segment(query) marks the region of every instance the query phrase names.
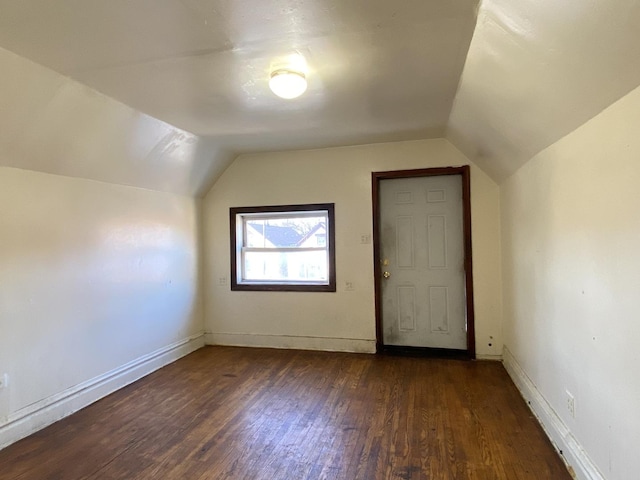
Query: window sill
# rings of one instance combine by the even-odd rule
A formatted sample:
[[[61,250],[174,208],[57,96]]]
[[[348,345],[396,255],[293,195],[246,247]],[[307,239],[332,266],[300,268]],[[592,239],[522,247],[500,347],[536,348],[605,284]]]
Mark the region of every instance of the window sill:
[[[232,283],[231,288],[232,291],[263,291],[300,292],[336,292],[336,286],[331,284],[313,284],[277,283]]]

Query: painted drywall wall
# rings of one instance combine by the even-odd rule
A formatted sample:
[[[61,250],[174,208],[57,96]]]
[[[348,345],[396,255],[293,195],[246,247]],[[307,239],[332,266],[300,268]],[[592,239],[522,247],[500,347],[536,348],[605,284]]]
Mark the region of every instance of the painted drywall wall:
[[[0,390],[0,447],[82,406],[77,402],[34,420],[43,410],[92,388],[92,379],[99,379],[103,393],[123,385],[108,382],[149,361],[198,337],[202,340],[202,310],[198,287],[198,205],[194,199],[177,195],[4,167],[0,167],[0,375],[8,373],[9,385]],[[29,425],[13,428],[21,422]]]
[[[640,188],[640,135],[640,92],[638,88],[585,124],[532,159],[502,185],[505,349],[550,409],[547,416],[554,417],[561,435],[580,461],[580,450],[584,449],[584,467],[577,470],[592,472],[578,478],[598,478],[598,470],[609,480],[624,480],[637,477],[640,466],[638,447],[640,441],[640,375],[637,370],[640,359],[640,324],[638,320],[640,283]],[[567,391],[574,395],[575,417],[567,409]]]
[[[440,139],[327,149],[243,155],[236,159],[215,184],[203,201],[205,256],[205,326],[209,343],[321,349],[372,352],[375,348],[373,249],[371,242],[362,244],[361,236],[372,236],[371,172],[469,164],[468,160],[446,140]],[[334,202],[336,206],[337,293],[249,292],[230,291],[229,207]],[[477,351],[480,356],[500,356],[502,352],[501,327],[501,309],[499,197],[499,187],[477,167],[471,166],[474,273]],[[354,291],[346,291],[346,281],[353,284]]]

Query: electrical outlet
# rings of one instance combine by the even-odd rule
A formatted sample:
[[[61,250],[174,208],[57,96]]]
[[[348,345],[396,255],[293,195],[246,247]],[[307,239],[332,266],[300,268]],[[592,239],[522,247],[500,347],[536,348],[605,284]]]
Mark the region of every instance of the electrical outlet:
[[[5,374],[0,375],[0,389],[2,389],[8,387],[9,383],[9,377],[7,373],[3,373]]]
[[[575,418],[575,399],[573,395],[567,390],[566,391],[566,392],[567,409],[572,418]]]
[[[219,276],[219,280],[218,284],[221,286],[226,286],[227,284],[227,277],[225,276],[221,276],[220,278]]]
[[[367,244],[371,243],[371,235],[369,234],[362,234],[361,236],[360,243],[363,244]]]
[[[355,290],[354,283],[349,281],[346,281],[345,284],[345,290],[348,291],[353,291]]]

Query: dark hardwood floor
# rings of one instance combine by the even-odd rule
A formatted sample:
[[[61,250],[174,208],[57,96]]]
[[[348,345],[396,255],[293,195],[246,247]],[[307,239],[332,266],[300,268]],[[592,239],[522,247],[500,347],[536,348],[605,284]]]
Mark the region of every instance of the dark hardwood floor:
[[[571,478],[500,363],[282,350],[206,347],[164,368],[20,442],[0,451],[0,478],[25,480],[56,479],[239,479],[296,479],[510,479],[560,480]]]

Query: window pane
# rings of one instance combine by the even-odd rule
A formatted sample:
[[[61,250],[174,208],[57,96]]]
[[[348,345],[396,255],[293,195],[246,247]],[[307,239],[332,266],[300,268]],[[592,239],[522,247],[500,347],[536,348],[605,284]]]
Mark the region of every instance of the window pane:
[[[328,281],[327,267],[328,263],[328,255],[326,251],[315,251],[311,252],[292,251],[288,252],[246,252],[244,256],[244,280],[251,281],[305,281],[323,283]]]
[[[334,225],[335,221],[334,204],[330,203],[321,204],[284,205],[230,208],[230,225],[232,234],[231,257],[231,290],[262,291],[336,292],[335,259],[335,244]]]
[[[325,216],[315,216],[317,217],[281,218],[270,218],[266,219],[246,218],[246,231],[245,246],[252,248],[322,247],[326,245],[326,230],[327,220]]]

